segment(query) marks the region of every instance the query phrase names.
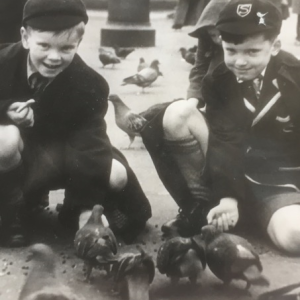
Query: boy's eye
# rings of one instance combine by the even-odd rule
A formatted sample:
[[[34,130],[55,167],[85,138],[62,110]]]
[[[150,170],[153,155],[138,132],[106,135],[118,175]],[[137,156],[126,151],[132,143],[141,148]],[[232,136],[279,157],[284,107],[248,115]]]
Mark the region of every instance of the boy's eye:
[[[251,49],[248,51],[250,55],[252,55],[256,54],[261,50],[255,49]]]
[[[65,51],[70,51],[74,49],[74,46],[72,45],[73,46],[69,45],[67,46],[62,47],[62,50]]]
[[[39,46],[44,49],[48,48],[50,46],[46,43],[39,43]]]
[[[235,54],[235,50],[233,49],[228,48],[225,50],[229,53],[228,54],[232,55]]]

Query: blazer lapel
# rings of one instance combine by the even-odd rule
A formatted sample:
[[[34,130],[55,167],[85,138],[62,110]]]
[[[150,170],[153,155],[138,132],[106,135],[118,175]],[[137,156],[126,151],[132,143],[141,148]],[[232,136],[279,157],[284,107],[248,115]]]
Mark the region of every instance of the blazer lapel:
[[[252,123],[252,126],[255,126],[271,109],[277,102],[280,98],[281,94],[278,88],[278,83],[276,78],[271,81],[272,82],[267,82],[263,84],[263,86],[260,99],[260,104],[256,112],[256,115]]]

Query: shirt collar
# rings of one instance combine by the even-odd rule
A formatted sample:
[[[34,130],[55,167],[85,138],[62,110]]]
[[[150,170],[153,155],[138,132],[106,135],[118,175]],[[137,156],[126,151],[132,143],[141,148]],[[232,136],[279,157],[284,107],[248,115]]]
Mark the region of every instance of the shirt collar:
[[[34,66],[32,64],[30,59],[30,55],[28,53],[27,62],[27,80],[29,84],[30,82],[29,77],[30,79],[31,75],[37,72],[38,72]]]
[[[31,62],[29,53],[27,59],[27,81],[30,87],[30,78],[33,74],[38,73],[38,71],[33,65]],[[47,87],[54,79],[55,78],[50,78],[50,80],[48,77],[48,82]]]

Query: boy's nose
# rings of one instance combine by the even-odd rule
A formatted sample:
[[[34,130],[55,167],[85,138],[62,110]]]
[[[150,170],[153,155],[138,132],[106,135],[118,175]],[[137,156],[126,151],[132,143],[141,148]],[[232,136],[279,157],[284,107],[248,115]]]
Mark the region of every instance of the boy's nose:
[[[247,60],[244,58],[246,57],[240,56],[236,59],[235,64],[236,66],[241,67],[246,66],[247,64]]]
[[[51,51],[48,55],[48,59],[52,61],[58,61],[62,58],[61,57],[58,51],[52,50],[54,51]]]

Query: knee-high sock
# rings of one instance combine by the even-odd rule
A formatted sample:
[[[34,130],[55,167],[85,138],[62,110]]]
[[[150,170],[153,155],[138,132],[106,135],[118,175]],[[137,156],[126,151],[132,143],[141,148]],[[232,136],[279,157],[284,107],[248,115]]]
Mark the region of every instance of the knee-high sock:
[[[186,182],[194,203],[199,202],[208,201],[209,199],[208,189],[205,184],[203,176],[205,163],[205,158],[200,146],[196,139],[191,136],[184,139],[175,141],[165,140],[165,149],[168,154],[171,155]]]

